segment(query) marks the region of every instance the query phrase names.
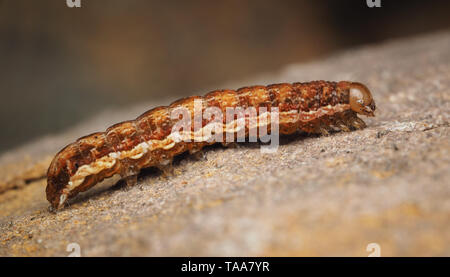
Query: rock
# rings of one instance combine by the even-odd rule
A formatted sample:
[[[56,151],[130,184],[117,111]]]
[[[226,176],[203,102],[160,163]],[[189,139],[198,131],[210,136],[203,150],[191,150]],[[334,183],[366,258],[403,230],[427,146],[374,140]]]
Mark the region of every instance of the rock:
[[[261,154],[257,144],[240,144],[238,148],[210,147],[205,153],[206,159],[197,160],[185,157],[176,162],[173,176],[164,176],[151,172],[142,173],[137,185],[126,191],[116,184],[117,178],[108,180],[74,199],[69,208],[50,214],[45,196],[45,170],[48,158],[65,145],[78,137],[104,128],[113,123],[135,117],[152,106],[170,103],[172,99],[140,105],[121,111],[105,111],[91,120],[60,134],[49,136],[3,155],[0,159],[2,178],[0,200],[0,256],[65,256],[72,253],[65,251],[70,243],[79,244],[82,256],[174,255],[179,256],[228,255],[293,256],[369,256],[378,247],[382,256],[448,256],[450,240],[450,169],[449,114],[450,110],[450,31],[350,50],[323,60],[307,64],[290,65],[280,72],[257,77],[245,82],[226,85],[235,88],[246,85],[313,80],[356,80],[366,83],[373,93],[378,108],[375,118],[364,119],[368,125],[366,129],[348,133],[337,133],[327,137],[301,135],[283,138],[277,153]],[[25,155],[32,157],[24,162]]]

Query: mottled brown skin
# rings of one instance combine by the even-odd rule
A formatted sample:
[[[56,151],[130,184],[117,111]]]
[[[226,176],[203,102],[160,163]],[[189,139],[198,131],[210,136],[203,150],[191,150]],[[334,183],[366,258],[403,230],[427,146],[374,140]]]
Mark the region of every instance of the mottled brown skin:
[[[59,199],[63,189],[67,186],[69,180],[79,168],[113,152],[129,150],[144,141],[153,140],[161,140],[169,135],[176,121],[170,118],[172,109],[179,107],[187,107],[193,116],[194,99],[204,99],[203,110],[209,107],[219,107],[225,115],[226,107],[255,107],[257,111],[259,107],[278,107],[280,112],[295,110],[303,112],[315,111],[320,108],[330,105],[333,107],[338,104],[347,104],[348,109],[334,114],[317,116],[312,120],[280,125],[280,134],[291,134],[299,130],[310,133],[320,133],[326,135],[332,130],[340,129],[346,131],[365,127],[364,122],[357,117],[357,113],[372,116],[375,109],[375,104],[368,88],[359,83],[343,81],[339,82],[314,81],[305,83],[281,84],[276,84],[265,86],[244,87],[237,90],[219,90],[210,92],[204,96],[196,96],[180,99],[165,107],[157,107],[146,112],[134,120],[122,122],[109,127],[105,132],[99,132],[80,138],[75,142],[68,145],[55,156],[48,170],[48,184],[46,190],[47,198],[53,208],[59,208]],[[159,166],[163,160],[171,159],[176,155],[186,151],[194,152],[211,143],[203,142],[178,142],[176,146],[168,150],[160,149],[148,152],[138,160],[120,160],[111,168],[85,178],[83,183],[71,191],[67,198],[71,198],[77,194],[88,189],[104,179],[118,173],[123,177],[137,174],[141,168]],[[204,119],[201,125],[205,126],[208,122]]]

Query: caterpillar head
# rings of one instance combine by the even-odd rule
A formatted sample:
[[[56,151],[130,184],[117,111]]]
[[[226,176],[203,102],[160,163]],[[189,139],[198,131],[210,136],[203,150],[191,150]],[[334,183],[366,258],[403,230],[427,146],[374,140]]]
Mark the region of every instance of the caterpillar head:
[[[349,97],[350,105],[351,109],[357,113],[362,114],[368,116],[374,116],[374,112],[376,108],[376,106],[370,91],[366,86],[360,83],[356,82],[352,82],[350,85]]]

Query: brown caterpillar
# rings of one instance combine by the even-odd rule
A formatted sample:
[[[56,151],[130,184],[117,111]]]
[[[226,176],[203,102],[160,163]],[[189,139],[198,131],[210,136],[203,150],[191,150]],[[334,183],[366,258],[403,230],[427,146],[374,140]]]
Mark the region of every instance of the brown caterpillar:
[[[368,88],[361,83],[344,81],[339,82],[313,81],[314,82],[245,87],[236,90],[223,90],[213,91],[203,96],[194,96],[178,100],[167,106],[159,107],[149,110],[134,120],[122,122],[109,127],[106,131],[87,135],[68,145],[55,156],[48,169],[46,195],[53,208],[61,208],[67,200],[80,192],[85,191],[104,179],[119,173],[129,186],[135,183],[140,169],[154,166],[158,167],[169,164],[174,156],[186,151],[196,152],[204,146],[218,142],[217,136],[222,137],[228,132],[237,133],[236,120],[231,121],[200,118],[201,135],[214,123],[219,123],[219,131],[215,133],[215,138],[200,136],[200,140],[188,141],[177,141],[172,132],[174,126],[183,119],[179,117],[174,119],[171,114],[175,109],[184,108],[194,114],[194,103],[200,101],[202,113],[211,106],[224,111],[228,108],[255,108],[256,118],[245,117],[245,136],[248,137],[251,130],[262,128],[262,108],[277,108],[279,113],[279,133],[284,134],[291,134],[299,130],[310,133],[319,133],[327,136],[331,130],[340,130],[347,131],[364,128],[365,124],[356,114],[374,116],[375,103]],[[183,128],[188,137],[192,137],[200,130]]]

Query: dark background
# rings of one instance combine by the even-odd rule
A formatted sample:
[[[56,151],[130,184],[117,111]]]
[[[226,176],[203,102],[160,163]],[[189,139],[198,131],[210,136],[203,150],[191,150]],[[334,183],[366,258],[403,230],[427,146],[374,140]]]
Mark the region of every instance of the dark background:
[[[330,55],[334,52],[361,45],[381,42],[385,40],[441,30],[450,28],[450,1],[430,1],[382,0],[382,8],[368,8],[365,0],[270,1],[262,0],[190,1],[106,0],[81,0],[83,8],[68,8],[65,0],[0,0],[0,122],[1,126],[0,153],[45,134],[61,131],[107,107],[127,106],[140,101],[147,101],[172,94],[181,96],[195,92],[202,93],[228,81],[241,80],[261,73],[275,71],[287,64],[308,61]]]

